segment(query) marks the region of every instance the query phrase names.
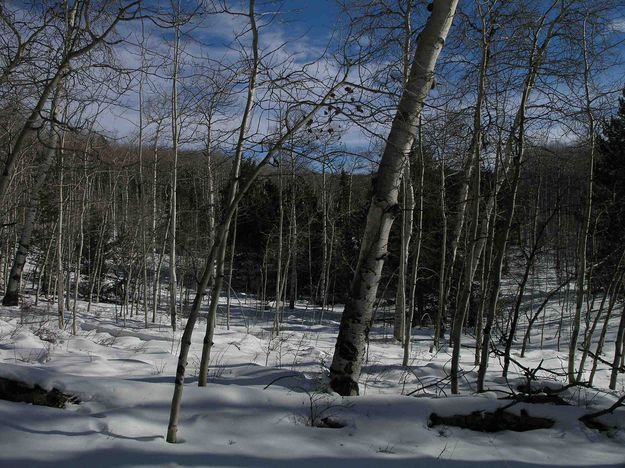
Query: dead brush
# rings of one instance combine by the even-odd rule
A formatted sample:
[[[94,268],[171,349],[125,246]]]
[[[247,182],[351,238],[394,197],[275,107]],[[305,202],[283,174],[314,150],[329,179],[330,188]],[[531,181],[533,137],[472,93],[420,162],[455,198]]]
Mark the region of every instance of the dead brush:
[[[44,325],[39,328],[32,333],[41,340],[51,344],[57,344],[60,340],[60,332],[58,331],[52,330],[48,328]]]

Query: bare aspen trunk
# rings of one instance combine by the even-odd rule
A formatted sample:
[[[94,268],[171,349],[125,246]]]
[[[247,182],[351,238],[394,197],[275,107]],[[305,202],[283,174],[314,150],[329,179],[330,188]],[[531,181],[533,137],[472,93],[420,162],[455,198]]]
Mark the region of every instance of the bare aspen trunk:
[[[434,337],[430,352],[439,349],[443,333],[443,322],[445,318],[446,306],[446,298],[445,291],[446,279],[447,239],[447,227],[448,227],[446,210],[445,169],[445,162],[444,159],[440,162],[440,173],[441,181],[439,199],[442,222],[442,236],[441,238],[438,293],[438,301],[437,314],[435,320],[434,333]]]
[[[148,276],[148,251],[146,231],[146,225],[147,215],[146,210],[147,206],[145,196],[143,149],[144,115],[144,82],[145,76],[144,72],[145,66],[145,33],[143,20],[141,20],[141,69],[139,85],[139,131],[138,142],[139,146],[138,151],[139,174],[138,193],[138,201],[140,206],[141,240],[142,259],[141,266],[143,274],[143,299],[144,327],[148,328],[149,324],[148,319],[148,296],[147,292]]]
[[[460,285],[458,289],[460,296],[456,303],[456,311],[451,333],[451,341],[453,345],[451,368],[451,374],[452,392],[457,392],[457,384],[463,323],[469,307],[473,282],[486,239],[483,234],[487,231],[488,215],[484,217],[480,236],[480,196],[481,174],[482,120],[482,111],[485,99],[486,85],[486,74],[489,62],[491,42],[495,31],[492,21],[489,29],[486,23],[486,18],[482,15],[482,50],[479,73],[477,99],[473,119],[473,133],[460,194],[460,208],[456,222],[454,235],[452,239],[451,260],[448,274],[451,278],[458,240],[464,223],[466,207],[469,203],[469,189],[473,179],[473,210],[471,222],[467,228],[467,240],[470,244],[468,251],[468,262],[465,263]]]
[[[587,250],[593,202],[593,188],[594,166],[596,139],[595,122],[592,107],[592,99],[590,95],[590,69],[586,39],[586,24],[584,21],[583,44],[585,109],[584,109],[588,122],[588,136],[590,144],[590,157],[583,220],[578,244],[576,290],[576,305],[569,347],[568,364],[568,381],[573,384],[576,380],[575,369],[575,361],[581,321],[581,315],[585,294],[587,267]]]
[[[212,146],[211,129],[210,124],[207,129],[207,145],[206,143],[207,160],[208,208],[208,224],[209,236],[207,249],[209,252],[214,244],[216,235],[215,230],[216,223],[215,220],[215,213],[216,209],[215,202],[215,184],[212,163]],[[236,219],[236,212],[235,217]]]
[[[233,272],[234,258],[236,249],[237,227],[238,214],[238,210],[234,213],[233,230],[230,252],[229,265],[228,275],[227,290],[226,322],[226,327],[228,331],[230,329],[231,313],[231,302],[232,282]]]
[[[611,369],[609,388],[614,391],[616,388],[617,379],[622,360],[623,354],[623,348],[625,336],[625,308],[624,306],[621,312],[621,317],[617,334],[615,345],[615,349],[614,358],[612,364],[612,371]]]
[[[76,275],[74,283],[74,297],[72,309],[72,315],[73,325],[75,322],[77,302],[79,295],[79,291],[81,272],[81,267],[84,244],[84,220],[86,209],[86,201],[89,182],[85,174],[85,185],[82,192],[80,209],[79,230],[79,241],[78,256],[76,264]]]
[[[158,146],[161,124],[159,120],[155,131],[153,151],[152,178],[152,222],[151,235],[152,257],[153,278],[152,291],[152,323],[156,323],[156,316],[158,308],[158,299],[157,294],[160,288],[160,277],[162,264],[164,253],[164,248],[157,260],[157,240],[156,235],[157,213],[157,190]],[[167,227],[165,233],[169,232],[169,217],[168,215]],[[166,245],[166,239],[163,244]],[[165,234],[165,238],[168,236]]]
[[[178,149],[178,111],[177,94],[178,68],[180,37],[180,1],[178,1],[176,12],[174,29],[175,33],[173,63],[172,92],[171,102],[172,116],[171,126],[172,134],[173,158],[173,164],[171,184],[171,217],[169,227],[170,257],[169,260],[169,282],[170,304],[169,304],[171,324],[172,330],[176,331],[177,309],[177,287],[176,264],[176,240],[177,218],[177,183]]]
[[[325,153],[322,162],[322,177],[321,198],[322,220],[322,259],[320,277],[318,287],[318,292],[316,300],[321,302],[322,307],[320,317],[322,317],[324,311],[327,287],[326,282],[326,273],[328,266],[328,236],[327,232],[328,216],[328,209],[326,183],[326,170]]]
[[[35,305],[39,304],[38,303],[41,288],[44,277],[45,277],[48,266],[48,261],[50,253],[56,232],[57,224],[55,223],[53,227],[49,242],[48,243],[42,267],[41,267],[36,289],[35,300]]]
[[[413,225],[414,207],[414,196],[410,166],[410,158],[408,158],[401,181],[401,204],[402,210],[400,236],[400,255],[394,319],[394,338],[404,344],[406,326],[411,327],[411,324],[406,325],[406,296],[409,249]],[[405,14],[403,15],[404,29],[402,62],[403,68],[403,84],[405,85],[409,77],[410,69],[412,30],[412,19],[411,14],[412,2],[407,2]]]
[[[66,240],[67,258],[68,256],[65,266],[66,271],[65,278],[65,310],[67,311],[71,310],[71,303],[70,298],[71,294],[71,268],[73,261],[73,257],[74,253],[72,247],[72,237],[69,232],[66,236],[67,242]]]
[[[275,298],[275,311],[272,335],[275,336],[279,335],[281,318],[280,315],[281,308],[280,306],[282,294],[281,284],[282,260],[282,244],[284,217],[283,194],[283,182],[282,159],[281,157],[279,167],[279,183],[278,194],[279,216],[278,224],[277,245],[278,250],[276,262],[277,266],[276,273]]]
[[[155,277],[153,285],[153,310],[152,321],[154,324],[156,317],[156,313],[157,313],[161,298],[161,284],[160,279],[162,270],[162,266],[164,259],[167,246],[168,239],[169,225],[171,222],[171,217],[169,214],[167,222],[167,228],[163,238],[161,249],[156,268]]]
[[[437,0],[433,5],[433,11],[419,37],[409,77],[389,134],[376,179],[373,198],[368,213],[364,236],[350,294],[343,313],[330,373],[331,387],[341,395],[357,395],[359,391],[358,384],[369,330],[372,311],[387,250],[388,234],[398,210],[399,181],[416,135],[419,117],[432,83],[435,65],[454,17],[458,0]]]
[[[333,221],[330,228],[330,233],[328,245],[328,256],[326,264],[324,283],[326,285],[322,299],[323,299],[322,304],[319,321],[319,324],[321,324],[323,320],[324,312],[327,308],[328,304],[329,294],[331,266],[333,260],[335,241],[336,225]]]
[[[64,200],[63,186],[64,182],[64,170],[63,165],[64,163],[63,150],[65,134],[62,134],[59,153],[60,164],[59,189],[59,206],[58,223],[59,227],[57,231],[57,274],[58,298],[57,302],[58,306],[58,322],[59,328],[63,329],[65,324],[64,309],[64,282],[63,259],[63,222]]]
[[[423,151],[422,128],[421,118],[419,121],[418,140],[419,169],[418,184],[418,205],[417,228],[414,248],[412,268],[412,275],[409,306],[404,331],[404,344],[402,365],[406,366],[408,365],[411,349],[411,338],[412,326],[415,308],[415,297],[418,278],[419,265],[423,233],[424,184],[425,164]],[[414,193],[411,189],[407,194],[413,198],[408,201],[413,210],[415,206]]]
[[[409,249],[413,224],[414,196],[410,171],[410,164],[408,159],[401,182],[402,201],[401,206],[400,254],[394,321],[394,338],[404,344],[405,336],[405,327],[411,328],[411,324],[406,322],[406,299],[407,277]]]
[[[295,162],[293,159],[292,164],[292,182],[291,199],[290,230],[290,249],[292,257],[291,268],[290,291],[289,309],[294,310],[297,299],[297,262],[298,258],[297,239],[298,234],[297,227],[296,195],[296,181]]]
[[[610,300],[602,328],[597,344],[593,359],[593,365],[588,380],[588,384],[592,386],[598,364],[599,356],[602,354],[606,336],[609,326],[609,321],[610,321],[616,300],[620,292],[624,285],[625,275],[621,272],[620,280],[616,283],[615,288],[611,297]]]
[[[87,312],[88,314],[90,312],[92,301],[93,303],[93,294],[96,287],[96,283],[98,282],[99,267],[104,233],[105,228],[108,216],[108,211],[106,211],[98,239],[98,243],[97,243],[94,261],[90,265],[90,277],[89,294]]]
[[[590,351],[592,340],[598,324],[601,318],[603,310],[604,310],[606,301],[608,302],[610,308],[611,300],[613,295],[614,289],[618,287],[622,276],[617,272],[607,288],[604,292],[601,302],[596,315],[592,323],[588,328],[585,335],[582,348],[582,353],[577,371],[576,381],[578,382],[582,381],[586,360]],[[609,296],[610,300],[608,301]]]
[[[482,227],[480,229],[480,242],[484,242],[484,247],[485,251],[482,257],[482,273],[481,298],[478,315],[478,323],[476,326],[476,345],[474,361],[474,365],[479,365],[481,361],[482,351],[482,337],[484,322],[484,312],[487,306],[486,298],[489,297],[490,280],[492,271],[493,254],[496,219],[496,202],[495,198],[491,196],[488,200],[486,208],[483,214]],[[495,188],[497,185],[498,165],[496,162],[494,171],[495,179]]]

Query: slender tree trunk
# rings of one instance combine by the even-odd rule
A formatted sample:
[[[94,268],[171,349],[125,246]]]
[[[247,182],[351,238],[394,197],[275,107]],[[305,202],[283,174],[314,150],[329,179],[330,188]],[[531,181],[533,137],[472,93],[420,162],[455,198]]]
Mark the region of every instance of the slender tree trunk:
[[[290,247],[292,258],[291,266],[290,293],[289,309],[294,310],[297,299],[297,269],[298,251],[297,238],[298,234],[297,227],[296,192],[296,183],[297,181],[295,169],[295,162],[293,159],[292,164],[292,179],[291,202],[290,229]]]
[[[248,15],[252,37],[252,46],[253,62],[247,90],[246,103],[239,130],[237,144],[230,174],[230,184],[227,197],[227,204],[229,211],[225,214],[206,266],[198,294],[203,294],[214,270],[215,275],[209,308],[206,331],[204,337],[198,382],[198,386],[206,386],[210,359],[210,354],[219,298],[223,281],[223,273],[226,249],[232,216],[236,210],[244,140],[251,115],[254,98],[256,91],[256,82],[259,64],[258,35],[255,16],[255,0],[249,0],[249,10]],[[174,407],[179,406],[182,389],[182,384],[192,329],[193,323],[199,310],[200,299],[197,312],[193,309],[190,315],[183,336],[175,387],[174,397],[167,440],[175,443],[175,421]],[[180,386],[177,385],[180,378]],[[186,340],[188,335],[188,346]]]
[[[447,252],[447,231],[448,227],[446,207],[446,191],[445,186],[446,182],[445,171],[445,161],[443,157],[440,163],[440,173],[441,181],[439,198],[442,222],[442,234],[440,246],[439,285],[438,286],[438,301],[437,314],[435,320],[434,333],[434,337],[430,352],[440,349],[440,344],[444,334],[443,327],[446,309],[446,296],[445,291],[447,266],[446,268]]]
[[[413,257],[411,287],[410,298],[407,317],[404,330],[404,348],[402,366],[408,366],[411,349],[411,338],[412,326],[415,308],[415,297],[418,280],[419,265],[423,234],[424,187],[425,161],[423,152],[422,125],[420,118],[418,133],[418,156],[419,160],[418,185],[418,207],[417,226]],[[414,198],[414,194],[411,189],[407,195],[413,195],[408,204],[414,209],[415,205]]]
[[[617,288],[621,280],[622,276],[617,273],[604,293],[601,302],[591,326],[587,329],[583,344],[579,367],[577,371],[576,381],[578,382],[582,381],[586,360],[590,351],[593,337],[605,306],[606,300],[610,305],[614,290],[616,288]],[[609,296],[611,300],[607,300]]]
[[[414,194],[412,185],[410,164],[408,159],[402,178],[401,185],[401,194],[402,198],[401,207],[400,253],[398,279],[396,297],[394,324],[394,335],[395,339],[403,343],[406,335],[405,330],[406,327],[411,328],[411,323],[406,323],[406,301],[407,277],[409,249],[413,224],[414,200]]]
[[[490,45],[495,29],[491,23],[490,31],[487,30],[486,19],[482,15],[482,51],[479,74],[477,100],[473,120],[473,134],[471,143],[461,191],[460,208],[452,241],[452,257],[449,273],[451,277],[458,239],[464,220],[466,208],[469,202],[468,198],[471,179],[473,180],[472,206],[473,210],[471,222],[467,229],[467,235],[470,246],[468,250],[468,261],[465,265],[458,290],[461,294],[459,299],[456,303],[456,311],[451,333],[451,341],[453,345],[451,371],[452,392],[457,393],[457,384],[463,323],[469,307],[474,277],[482,254],[485,238],[479,235],[481,170],[482,122],[482,111],[485,99],[486,85],[486,76],[490,55]],[[488,217],[484,217],[484,222],[488,222]]]
[[[169,227],[169,234],[170,250],[169,267],[170,317],[172,330],[176,331],[177,309],[177,287],[176,264],[176,244],[177,214],[177,183],[178,149],[178,101],[177,90],[179,59],[180,31],[180,0],[179,0],[176,9],[174,23],[175,21],[174,29],[175,33],[173,59],[172,95],[171,100],[172,117],[171,121],[172,131],[173,161],[173,165],[171,183],[171,217]]]
[[[406,296],[410,239],[412,234],[414,210],[414,196],[409,157],[401,181],[401,202],[402,210],[400,236],[400,256],[394,320],[394,335],[395,339],[405,344],[405,326],[412,327],[406,324]],[[412,2],[408,1],[406,5],[406,9],[403,15],[404,25],[403,50],[402,58],[403,72],[402,76],[404,87],[409,77],[410,70],[412,31]],[[421,127],[419,124],[419,132]]]
[[[64,194],[63,188],[64,182],[64,170],[63,166],[64,162],[63,154],[64,138],[64,133],[61,139],[61,147],[59,153],[60,160],[59,193],[59,206],[58,223],[59,227],[57,231],[57,275],[58,297],[57,303],[58,307],[58,322],[59,328],[63,329],[65,324],[64,309],[64,282],[63,259],[63,228]]]
[[[556,27],[563,15],[562,10],[557,18],[551,23],[540,46],[539,42],[539,34],[535,33],[520,102],[505,149],[505,160],[503,170],[507,173],[508,162],[511,166],[511,172],[507,181],[507,187],[501,189],[495,188],[494,193],[494,199],[503,191],[502,207],[504,213],[499,223],[494,226],[493,250],[495,254],[491,268],[491,276],[487,312],[486,325],[483,332],[482,349],[477,386],[479,392],[483,391],[490,350],[491,333],[496,314],[500,290],[502,270],[510,230],[516,206],[516,199],[525,148],[525,131],[526,109],[536,79],[547,52],[548,47],[555,34]],[[458,393],[457,380],[452,377],[452,393]],[[547,16],[543,16],[539,28],[543,26]]]
[[[300,120],[286,131],[269,149],[265,156],[253,171],[239,190],[239,176],[244,142],[256,88],[256,79],[259,65],[258,32],[254,10],[255,0],[250,0],[248,16],[252,38],[253,65],[248,84],[248,93],[233,162],[229,192],[221,221],[216,231],[215,243],[207,257],[204,269],[182,337],[178,361],[166,440],[170,443],[175,443],[177,438],[177,428],[182,399],[187,362],[193,331],[198,318],[202,303],[202,298],[216,265],[215,282],[212,293],[212,298],[218,298],[221,286],[224,253],[230,224],[239,202],[253,184],[265,166],[282,148],[286,141],[305,126],[307,121],[315,116],[326,105],[328,100],[345,81],[347,75],[341,80],[337,80],[320,101]],[[204,348],[208,351],[202,353],[202,360],[200,364],[200,374],[206,376],[212,342],[211,332],[217,306],[216,301],[211,301],[207,323],[207,332],[204,339]],[[200,378],[199,385],[203,383]]]
[[[328,233],[327,235],[328,213],[327,192],[326,185],[327,183],[325,153],[322,162],[322,176],[321,199],[322,221],[322,253],[320,277],[318,287],[318,292],[316,300],[320,302],[322,306],[320,317],[323,317],[323,308],[325,305],[325,299],[327,287],[326,284],[326,271],[328,267],[328,263],[327,259],[328,255]]]
[[[615,345],[615,351],[610,378],[609,388],[612,390],[616,389],[617,378],[619,373],[619,367],[621,366],[623,354],[623,348],[625,336],[625,307],[623,307],[621,313],[621,317],[617,333]]]
[[[594,161],[595,156],[596,136],[594,115],[591,106],[592,102],[590,94],[590,69],[586,39],[586,25],[584,22],[583,45],[584,71],[585,112],[588,120],[588,135],[590,146],[590,157],[584,209],[583,222],[579,238],[577,259],[576,304],[572,331],[569,345],[568,366],[568,382],[573,384],[576,380],[575,371],[575,361],[581,321],[581,315],[585,294],[587,267],[587,249],[592,210],[593,196]]]
[[[280,329],[280,323],[281,319],[280,314],[281,308],[280,304],[282,295],[281,283],[282,261],[282,256],[283,248],[282,248],[284,216],[283,195],[283,182],[282,159],[280,157],[279,172],[278,203],[279,213],[277,241],[276,277],[275,294],[275,311],[273,328],[272,332],[272,336],[278,336]]]
[[[156,323],[156,316],[158,308],[158,299],[157,295],[160,287],[160,277],[164,251],[157,257],[157,238],[156,234],[157,220],[157,192],[158,146],[161,124],[157,121],[157,126],[155,131],[153,153],[152,178],[152,223],[151,234],[152,256],[153,279],[152,290],[152,323]],[[164,237],[166,239],[169,228],[169,214]],[[165,239],[164,244],[167,243]]]
[[[230,329],[231,313],[231,300],[232,284],[233,270],[234,260],[236,248],[237,228],[238,214],[238,209],[234,215],[232,240],[231,243],[228,274],[227,293],[226,327],[228,331]]]
[[[72,309],[73,325],[75,322],[77,302],[79,297],[79,292],[81,272],[82,258],[84,246],[84,221],[86,209],[86,201],[89,181],[85,176],[85,185],[82,192],[80,209],[79,230],[79,241],[78,256],[76,264],[76,274],[74,284],[74,299]]]
[[[599,357],[603,352],[603,348],[613,310],[616,303],[616,300],[620,292],[624,285],[625,275],[621,273],[620,281],[615,286],[613,293],[610,298],[610,300],[600,335],[597,344],[593,360],[593,364],[588,381],[589,385],[592,386],[598,363]]]
[[[567,278],[565,282],[562,283],[555,288],[547,294],[528,322],[527,328],[524,337],[521,350],[521,357],[525,357],[525,352],[530,339],[531,332],[533,325],[547,305],[551,298],[567,284],[571,281]]]

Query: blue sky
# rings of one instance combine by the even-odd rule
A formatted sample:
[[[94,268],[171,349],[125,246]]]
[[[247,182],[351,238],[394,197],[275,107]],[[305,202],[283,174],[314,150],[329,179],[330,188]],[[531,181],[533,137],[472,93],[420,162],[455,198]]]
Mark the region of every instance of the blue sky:
[[[296,25],[307,31],[310,37],[314,38],[326,36],[330,34],[340,12],[336,0],[288,0],[283,3],[284,12],[292,11],[296,12],[285,16]]]
[[[283,43],[285,53],[293,53],[296,61],[301,62],[318,59],[330,41],[340,14],[340,7],[335,0],[286,0],[282,1],[256,0],[257,21],[259,25],[264,25],[260,30],[261,50],[270,50]],[[214,60],[227,62],[236,58],[238,45],[233,40],[237,32],[247,29],[247,19],[243,16],[234,16],[221,14],[198,18],[194,25],[183,26],[183,49],[194,57],[207,56]],[[121,107],[112,106],[105,112],[105,116],[100,122],[103,130],[122,138],[136,134],[138,117],[138,98],[136,85],[121,98],[125,105]],[[148,48],[165,60],[171,53],[172,31],[159,28],[146,21],[146,33],[149,37]],[[138,52],[128,53],[124,50],[133,47],[130,43],[118,48],[117,52],[122,54],[122,61],[131,69],[139,66]],[[138,23],[124,25],[126,29],[122,34],[131,42],[138,40],[140,27]],[[169,73],[168,68],[161,68],[157,71],[163,78],[150,78],[156,82],[161,82],[162,89],[167,90],[171,86],[166,77]],[[232,9],[244,12],[247,8],[247,0],[238,0],[229,3]],[[192,11],[198,0],[180,2],[183,10]],[[169,0],[154,0],[153,7],[159,6],[168,12]],[[195,73],[190,68],[181,72],[181,77]],[[251,37],[247,36],[241,39],[243,43],[248,43]],[[271,24],[266,25],[271,17]]]
[[[325,46],[332,43],[331,35],[336,30],[342,14],[337,0],[256,0],[257,16],[262,17],[264,12],[279,13],[275,15],[265,15],[258,23],[263,24],[272,16],[271,26],[261,29],[261,49],[270,50],[275,46],[284,45],[284,56],[293,55],[297,64],[318,58]],[[224,56],[226,63],[236,52],[237,44],[233,43],[234,32],[246,29],[246,20],[245,16],[215,15],[201,19],[202,24],[199,28],[188,32],[198,40],[184,45],[191,57],[208,57],[219,60]],[[104,113],[99,123],[101,130],[121,138],[128,137],[137,133],[138,111],[137,77],[133,84],[120,100],[119,106],[111,105]],[[131,40],[136,39],[141,25],[137,22],[122,25],[121,35],[130,41],[116,48],[120,61],[130,68],[137,68],[139,57],[137,52],[132,52]],[[172,33],[152,25],[147,27],[151,35],[150,46],[154,49],[156,60],[166,63],[170,54]],[[156,66],[154,82],[166,92],[171,87],[167,80],[169,71],[166,65]],[[612,36],[623,38],[625,34],[625,11],[614,14]],[[610,74],[601,78],[614,82],[612,88],[617,89],[623,84],[622,66],[613,68]],[[365,144],[368,138],[355,129],[345,137],[352,145]],[[171,8],[170,0],[143,0],[146,6],[161,6],[164,12]],[[248,0],[227,0],[232,9],[246,11]],[[193,9],[199,0],[181,0],[183,9]],[[17,6],[21,4],[21,0],[1,0]],[[248,43],[249,37],[243,37],[241,43]],[[437,89],[430,101],[436,100]],[[31,4],[39,0],[23,0]],[[617,54],[623,59],[623,54],[620,50]],[[236,124],[233,118],[232,126]]]

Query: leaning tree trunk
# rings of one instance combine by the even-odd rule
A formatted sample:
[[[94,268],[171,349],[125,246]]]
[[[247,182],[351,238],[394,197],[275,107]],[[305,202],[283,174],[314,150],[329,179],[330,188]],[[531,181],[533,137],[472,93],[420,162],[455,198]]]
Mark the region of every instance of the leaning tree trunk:
[[[188,356],[191,345],[191,340],[195,325],[198,319],[204,293],[215,268],[219,268],[219,263],[215,266],[215,261],[219,258],[223,258],[221,250],[225,248],[228,238],[228,231],[232,218],[241,199],[254,183],[264,168],[276,155],[288,139],[301,130],[311,118],[315,116],[323,107],[327,105],[327,101],[346,80],[347,74],[341,80],[337,80],[320,101],[300,120],[286,131],[270,148],[263,159],[256,167],[238,191],[240,166],[245,135],[247,129],[245,123],[251,110],[256,84],[256,74],[259,64],[258,37],[254,9],[255,0],[249,0],[249,11],[250,29],[253,36],[252,43],[253,61],[254,67],[250,76],[246,109],[239,132],[238,142],[233,167],[237,167],[234,173],[231,169],[231,176],[235,176],[231,181],[227,204],[224,208],[222,219],[216,230],[215,241],[206,259],[202,276],[198,286],[192,307],[182,336],[174,387],[166,440],[170,443],[175,443],[177,439],[177,429],[181,405]],[[207,353],[201,364],[200,373],[208,364],[211,354]],[[214,287],[213,296],[221,289],[217,283],[220,277],[216,272],[216,283]],[[209,312],[207,324],[207,335],[210,335],[210,320],[215,317]],[[212,344],[205,335],[204,346],[209,348]]]
[[[617,378],[621,364],[623,353],[623,346],[625,339],[625,306],[621,312],[621,317],[616,339],[615,346],[615,350],[611,373],[610,378],[610,382],[609,387],[612,391],[616,389]]]
[[[358,385],[370,324],[373,307],[387,250],[389,232],[399,209],[398,201],[399,181],[405,166],[405,162],[415,138],[420,114],[432,84],[435,66],[453,20],[458,0],[437,0],[433,5],[433,11],[419,37],[409,77],[390,131],[378,171],[371,204],[368,213],[364,236],[349,296],[342,317],[330,374],[330,384],[335,391],[342,395],[359,395]]]
[[[625,285],[625,277],[622,273],[619,281],[616,285],[611,297],[601,331],[593,358],[593,363],[588,380],[588,385],[592,387],[598,364],[599,358],[603,351],[603,347],[605,343],[605,339],[616,300],[621,290]]]
[[[531,270],[533,268],[540,246],[541,239],[548,225],[555,214],[555,209],[551,214],[544,222],[538,230],[537,226],[538,222],[539,199],[540,184],[536,198],[533,225],[534,236],[533,244],[530,252],[526,259],[526,264],[523,276],[520,283],[512,314],[510,327],[505,341],[504,358],[504,362],[502,372],[502,377],[507,377],[510,362],[511,350],[515,337],[519,319],[521,307]]]
[[[214,281],[212,290],[206,329],[203,344],[198,382],[198,386],[206,386],[215,324],[219,298],[223,281],[223,271],[231,221],[238,204],[239,189],[241,166],[245,136],[251,118],[257,83],[257,77],[259,64],[258,33],[255,17],[255,0],[250,0],[248,16],[252,35],[252,50],[253,58],[248,85],[245,108],[242,116],[233,163],[230,172],[230,184],[227,196],[227,211],[220,226],[220,238],[216,238],[213,244],[202,282],[198,290],[198,294],[202,293],[211,279]],[[192,328],[191,324],[196,318],[193,309],[185,328],[179,363],[179,367],[184,353],[188,353],[186,338],[189,328],[189,347]],[[178,389],[178,378],[181,371],[177,371],[176,386],[167,440],[175,443],[175,427],[172,435],[172,421],[174,417],[174,410]]]
[[[579,383],[583,377],[585,365],[591,346],[593,337],[602,315],[606,302],[608,302],[608,308],[612,307],[612,300],[614,289],[621,282],[622,274],[617,273],[610,283],[608,287],[604,292],[601,302],[594,319],[592,323],[588,328],[585,335],[582,348],[579,349],[582,353],[576,378]]]
[[[51,103],[50,114],[50,131],[46,150],[42,161],[39,167],[38,172],[31,190],[30,200],[23,224],[17,251],[14,260],[2,304],[6,306],[17,306],[19,302],[19,290],[21,278],[24,267],[30,248],[30,243],[35,221],[40,203],[40,192],[44,185],[51,165],[54,159],[58,145],[59,137],[58,128],[56,124],[58,121],[58,106],[60,98],[61,85],[59,82]]]

